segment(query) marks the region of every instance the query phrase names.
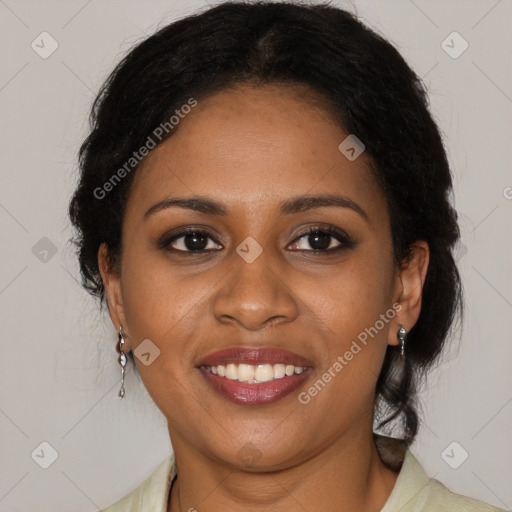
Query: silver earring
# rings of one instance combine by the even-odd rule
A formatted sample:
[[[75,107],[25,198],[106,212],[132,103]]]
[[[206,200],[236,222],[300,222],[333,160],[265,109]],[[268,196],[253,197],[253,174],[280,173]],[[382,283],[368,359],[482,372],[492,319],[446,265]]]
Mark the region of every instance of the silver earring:
[[[125,393],[124,385],[125,369],[127,363],[127,359],[126,355],[123,351],[123,347],[125,343],[122,333],[122,328],[120,325],[118,336],[119,351],[120,353],[118,360],[121,367],[121,372],[122,376],[121,387],[118,393],[118,397],[121,399],[124,397]]]
[[[399,324],[399,328],[397,332],[397,337],[400,343],[400,354],[404,359],[405,355],[405,343],[406,339],[407,331],[403,325],[404,324]]]

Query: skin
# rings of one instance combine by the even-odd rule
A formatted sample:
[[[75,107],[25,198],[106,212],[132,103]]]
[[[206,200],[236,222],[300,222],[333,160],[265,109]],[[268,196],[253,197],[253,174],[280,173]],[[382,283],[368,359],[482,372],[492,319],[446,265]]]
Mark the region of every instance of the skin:
[[[385,504],[398,475],[381,462],[372,438],[375,385],[388,344],[394,346],[399,322],[409,331],[418,319],[429,256],[428,244],[420,240],[414,245],[412,259],[405,268],[394,267],[389,219],[385,197],[370,173],[366,154],[350,162],[337,148],[348,135],[318,104],[313,104],[304,87],[274,86],[255,87],[239,86],[205,98],[181,121],[175,133],[149,154],[135,177],[123,222],[123,252],[120,268],[109,268],[105,243],[100,249],[98,258],[112,321],[117,330],[122,326],[128,352],[149,338],[161,353],[148,367],[135,358],[144,386],[167,419],[179,473],[170,496],[168,511],[267,511],[378,511]],[[251,347],[271,346],[288,349],[312,361],[313,373],[299,389],[275,403],[256,406],[234,404],[212,390],[196,367],[206,354],[236,345]],[[298,394],[314,384],[359,335],[397,302],[402,308],[354,358],[306,406],[298,401]],[[317,196],[328,194],[344,195],[360,206],[367,214],[368,220],[352,209],[335,206],[321,207],[281,216],[279,204],[299,195]],[[184,227],[202,228],[212,236],[203,246],[218,251],[186,254],[159,247],[158,242],[165,234],[178,232]],[[342,228],[357,243],[332,254],[316,254],[303,231],[312,226]],[[229,215],[218,216],[173,206],[144,218],[145,211],[165,197],[189,197],[205,196],[227,207]],[[235,250],[250,235],[264,250],[256,260],[248,264]],[[248,468],[237,453],[250,447],[260,457]],[[182,237],[170,247],[187,250]],[[341,245],[333,236],[329,248]]]

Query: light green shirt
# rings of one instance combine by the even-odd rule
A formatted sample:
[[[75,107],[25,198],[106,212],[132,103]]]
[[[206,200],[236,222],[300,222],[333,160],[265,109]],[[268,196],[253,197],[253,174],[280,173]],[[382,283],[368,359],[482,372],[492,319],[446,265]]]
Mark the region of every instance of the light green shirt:
[[[438,481],[428,477],[419,462],[410,451],[406,448],[402,466],[394,487],[388,499],[381,512],[505,512],[504,510],[484,503],[480,501],[454,493]],[[167,512],[167,508],[170,486],[176,474],[175,458],[173,453],[164,460],[151,476],[126,496],[111,506],[99,512]]]

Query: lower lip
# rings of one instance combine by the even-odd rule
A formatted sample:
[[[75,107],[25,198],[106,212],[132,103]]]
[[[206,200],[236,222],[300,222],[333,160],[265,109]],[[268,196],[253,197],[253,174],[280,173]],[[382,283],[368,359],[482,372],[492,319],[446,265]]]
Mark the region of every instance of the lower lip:
[[[310,375],[312,368],[307,368],[300,374],[296,374],[278,379],[268,382],[254,384],[250,384],[225,378],[214,374],[202,367],[199,369],[213,389],[234,403],[245,405],[260,405],[272,403],[290,394],[300,386]]]

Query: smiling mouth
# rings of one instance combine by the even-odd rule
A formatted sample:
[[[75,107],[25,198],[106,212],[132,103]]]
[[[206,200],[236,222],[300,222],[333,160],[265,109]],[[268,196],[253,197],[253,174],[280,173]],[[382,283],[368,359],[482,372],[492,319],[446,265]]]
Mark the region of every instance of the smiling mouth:
[[[263,364],[253,365],[242,363],[238,364],[230,363],[225,365],[221,365],[204,366],[205,370],[214,375],[227,379],[250,384],[255,384],[268,382],[289,377],[303,373],[308,367],[282,363],[272,364]]]
[[[305,382],[313,371],[313,367],[301,367],[292,365],[278,364],[271,365],[267,364],[253,365],[229,363],[225,365],[207,366],[200,366],[199,370],[207,383],[216,393],[234,403],[240,405],[250,406],[270,404],[278,401],[289,395]]]
[[[208,386],[221,396],[236,404],[247,405],[258,405],[269,404],[281,399],[290,394],[309,378],[313,370],[312,361],[290,351],[269,346],[256,348],[244,346],[223,349],[205,356],[197,367]]]

